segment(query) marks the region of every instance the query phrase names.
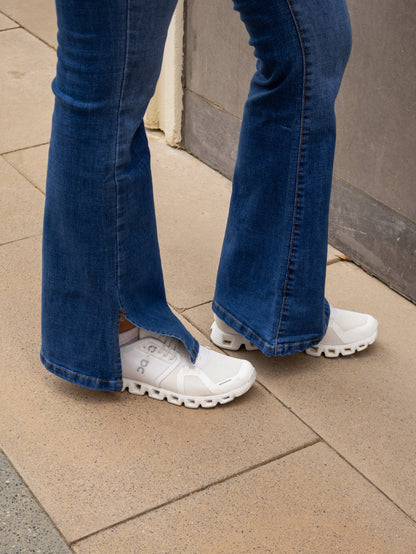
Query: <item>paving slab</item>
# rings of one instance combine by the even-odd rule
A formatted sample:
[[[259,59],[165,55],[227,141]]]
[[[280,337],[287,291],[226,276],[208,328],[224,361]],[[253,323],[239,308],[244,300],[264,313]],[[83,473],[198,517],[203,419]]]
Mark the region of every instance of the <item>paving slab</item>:
[[[123,524],[97,534],[72,546],[76,554],[100,554],[104,552],[143,553],[163,552],[168,553],[185,552],[237,554],[252,552],[325,554],[342,553],[409,553],[415,551],[416,537],[416,525],[337,455],[323,444],[318,444],[253,470]]]
[[[7,285],[1,290],[0,317],[4,323],[0,359],[2,370],[1,402],[3,406],[0,427],[1,446],[42,506],[69,542],[169,501],[315,441],[315,435],[263,388],[257,385],[242,398],[214,410],[192,410],[129,394],[96,392],[77,387],[48,373],[39,363],[40,291],[40,238],[33,238],[0,247],[0,279]],[[196,338],[204,339],[195,329]]]
[[[0,245],[5,243],[41,233],[43,213],[44,195],[40,192],[4,159],[0,156],[0,194],[2,200],[0,206]]]
[[[3,156],[6,160],[31,182],[34,186],[44,193],[46,188],[46,178],[49,144],[48,144],[38,146],[20,150],[7,154]]]
[[[71,551],[61,537],[58,532],[13,468],[11,466],[2,452],[0,453],[0,552],[10,554],[34,553],[47,554],[69,554]]]
[[[54,0],[0,0],[0,10],[16,21],[23,27],[53,47],[57,47],[57,41],[56,36],[57,32],[56,13]]]
[[[2,108],[2,128],[8,130],[0,135],[0,154],[27,147],[45,143],[50,139],[50,126],[53,103],[53,96],[50,85],[55,72],[56,58],[55,51],[22,29],[18,28],[0,32],[0,49],[2,53],[0,60],[0,73],[2,77],[2,85],[0,89],[0,104]]]
[[[0,13],[0,31],[1,31],[18,27],[19,25],[11,19]]]
[[[416,472],[416,373],[415,369],[416,347],[414,332],[416,325],[416,307],[350,262],[339,262],[328,267],[327,296],[334,305],[342,308],[371,313],[380,321],[379,339],[368,350],[348,357],[337,359],[313,358],[303,354],[282,358],[267,358],[259,353],[240,351],[238,355],[250,359],[258,371],[258,379],[284,403],[409,514],[416,519],[416,496],[415,492]],[[210,304],[184,312],[183,316],[207,336],[212,322]]]

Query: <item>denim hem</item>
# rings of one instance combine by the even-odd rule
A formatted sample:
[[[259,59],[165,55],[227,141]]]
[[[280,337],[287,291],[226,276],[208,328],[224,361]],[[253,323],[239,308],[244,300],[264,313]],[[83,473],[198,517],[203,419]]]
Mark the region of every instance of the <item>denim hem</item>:
[[[50,362],[41,351],[40,356],[40,360],[47,370],[59,377],[64,379],[69,382],[92,390],[96,390],[112,392],[117,392],[122,390],[122,381],[118,380],[106,380],[90,377],[81,373],[68,369]]]
[[[326,331],[322,335],[310,337],[301,336],[280,344],[272,345],[265,341],[245,325],[226,311],[214,300],[212,304],[212,311],[234,330],[242,335],[251,342],[264,354],[268,357],[278,357],[285,356],[305,351],[306,349],[319,343],[322,339]]]

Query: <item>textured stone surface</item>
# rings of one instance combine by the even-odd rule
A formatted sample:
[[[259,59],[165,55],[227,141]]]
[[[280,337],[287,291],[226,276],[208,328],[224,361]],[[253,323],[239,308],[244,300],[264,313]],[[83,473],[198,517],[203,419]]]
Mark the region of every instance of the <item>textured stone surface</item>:
[[[416,525],[346,463],[325,445],[319,444],[278,460],[111,529],[98,534],[74,546],[76,554],[100,554],[104,552],[157,552],[174,553],[178,552],[219,553],[266,552],[277,553],[366,553],[413,552],[416,541]]]
[[[47,163],[49,144],[39,146],[16,151],[6,155],[3,157],[23,175],[37,188],[41,191],[45,193]]]
[[[57,32],[55,6],[54,0],[0,0],[0,9],[7,15],[8,15],[29,31],[40,38],[48,44],[54,47],[57,46],[56,34]]]
[[[63,554],[71,552],[60,536],[58,532],[31,494],[18,475],[10,465],[4,455],[0,451],[0,551],[5,554],[37,553],[48,554]]]
[[[2,129],[8,131],[0,133],[0,153],[3,153],[48,142],[50,134],[50,125],[53,102],[53,96],[49,86],[55,73],[56,55],[52,49],[22,29],[19,28],[0,32],[0,73],[2,77],[2,85],[0,89],[0,104],[2,108]]]
[[[0,13],[0,31],[14,28],[18,27],[18,24],[14,22],[14,21],[4,15]]]
[[[258,370],[258,379],[295,413],[408,513],[416,518],[416,499],[414,491],[416,468],[414,461],[416,457],[416,374],[415,369],[416,347],[414,336],[416,325],[416,307],[393,291],[349,262],[339,262],[328,267],[327,296],[331,303],[338,307],[371,313],[379,320],[380,328],[378,340],[366,351],[347,357],[333,360],[324,358],[318,359],[299,354],[285,358],[267,358],[258,353],[238,352],[239,356],[249,358]],[[212,321],[210,304],[183,313],[190,322],[207,335]]]
[[[41,193],[8,163],[0,157],[0,193],[1,197],[0,210],[0,244],[23,238],[41,233],[44,197]]]

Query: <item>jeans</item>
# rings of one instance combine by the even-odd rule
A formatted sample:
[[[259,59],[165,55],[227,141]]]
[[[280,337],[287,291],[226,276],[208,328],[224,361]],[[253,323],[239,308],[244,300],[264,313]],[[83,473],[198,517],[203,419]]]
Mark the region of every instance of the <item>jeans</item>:
[[[148,147],[142,118],[155,87],[160,70],[167,29],[177,0],[56,0],[59,32],[57,73],[52,85],[55,101],[49,158],[44,223],[41,358],[46,368],[61,377],[88,388],[112,391],[122,390],[122,376],[117,329],[122,315],[140,328],[181,339],[194,362],[200,346],[167,306],[158,245]],[[328,217],[335,139],[334,103],[350,51],[351,35],[345,0],[234,0],[234,4],[248,30],[258,63],[244,112],[229,215],[212,310],[231,327],[246,336],[267,355],[284,355],[301,351],[318,342],[325,333],[330,310],[324,296]]]

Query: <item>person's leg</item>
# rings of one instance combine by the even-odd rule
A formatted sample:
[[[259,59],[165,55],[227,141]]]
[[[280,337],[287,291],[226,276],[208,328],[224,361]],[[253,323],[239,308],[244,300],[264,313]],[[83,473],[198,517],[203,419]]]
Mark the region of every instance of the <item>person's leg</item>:
[[[347,8],[344,0],[234,0],[234,4],[247,28],[257,59],[257,71],[254,75],[244,112],[228,222],[218,274],[213,310],[219,318],[268,355],[284,355],[304,350],[320,341],[326,331],[329,317],[329,306],[324,297],[328,228],[328,216],[335,142],[334,103],[350,51],[351,37]]]
[[[176,0],[120,0],[113,2],[98,0],[57,0],[59,38],[57,74],[52,87],[56,97],[49,159],[44,226],[42,314],[42,361],[51,372],[80,385],[101,390],[121,390],[123,386],[119,348],[118,322],[123,314],[136,325],[151,331],[180,338],[195,361],[199,345],[172,313],[166,303],[156,232],[148,147],[142,120],[147,105],[153,93],[160,69],[166,33]]]

